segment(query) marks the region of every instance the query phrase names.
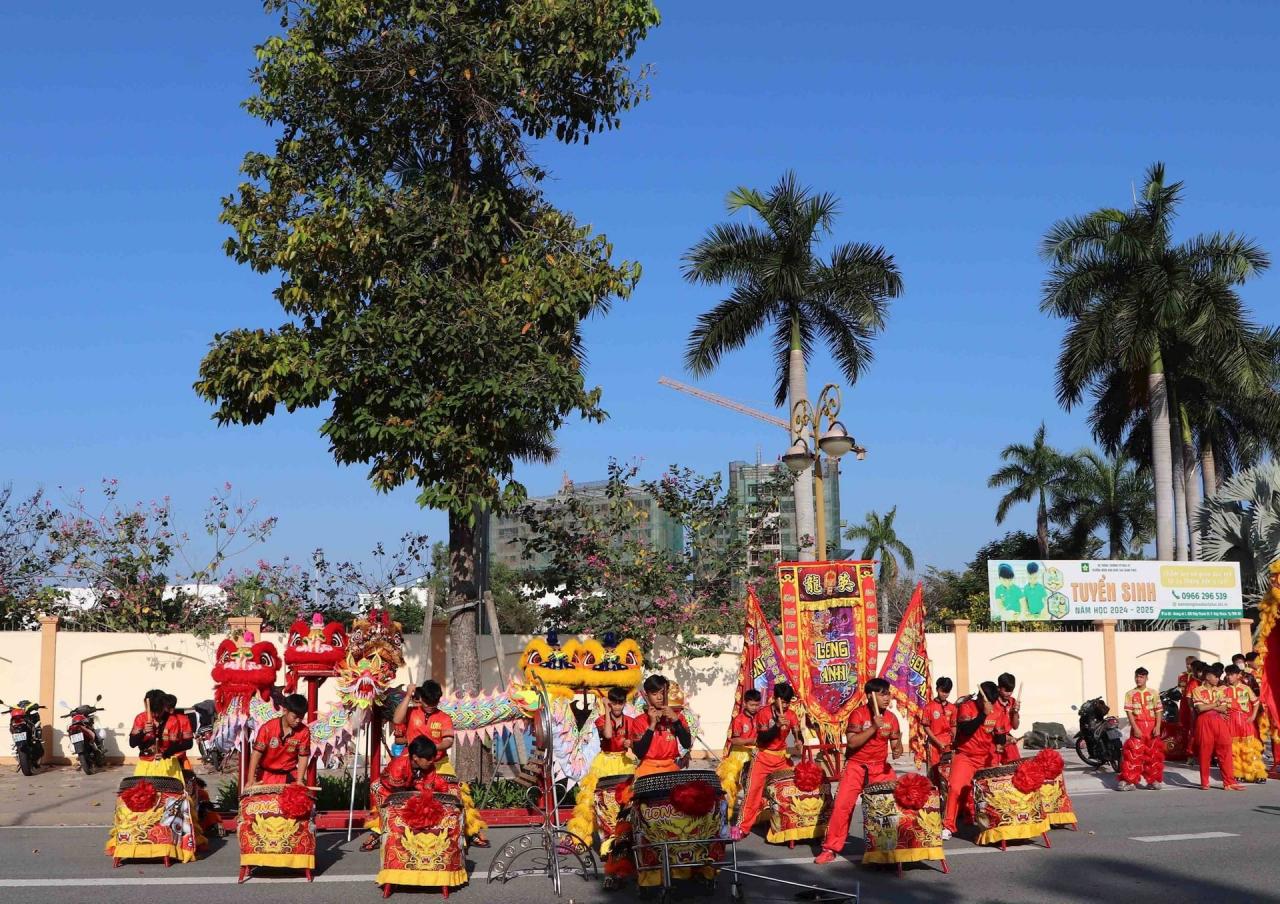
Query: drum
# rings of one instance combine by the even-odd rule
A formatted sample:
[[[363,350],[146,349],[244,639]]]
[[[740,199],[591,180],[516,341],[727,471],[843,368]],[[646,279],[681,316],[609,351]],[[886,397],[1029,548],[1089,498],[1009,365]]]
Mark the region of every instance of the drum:
[[[112,828],[105,850],[118,864],[125,859],[158,859],[188,862],[195,859],[196,841],[192,801],[183,782],[175,778],[135,775],[122,780],[118,790]]]
[[[716,772],[708,770],[685,770],[635,778],[632,818],[638,883],[641,887],[663,885],[663,850],[671,867],[671,877],[677,879],[700,878],[715,879],[716,869],[705,864],[719,862],[725,854],[725,812],[722,789]],[[711,787],[719,798],[711,811],[703,816],[692,816],[679,810],[672,801],[671,794],[678,786],[699,781]]]
[[[384,838],[380,854],[380,868],[375,881],[386,889],[392,885],[437,887],[447,889],[468,883],[464,853],[462,800],[456,795],[438,793],[431,796],[439,806],[437,817],[432,824],[419,824],[414,799],[423,796],[419,791],[394,792],[387,799],[384,810]]]
[[[601,840],[601,853],[606,855],[611,846],[618,819],[620,807],[616,792],[619,786],[633,777],[629,774],[600,777],[597,781],[593,792],[594,828]],[[583,839],[589,844],[591,839]]]
[[[931,860],[944,861],[940,797],[936,789],[932,790],[924,805],[917,810],[906,809],[895,798],[896,781],[869,784],[862,792],[862,798],[865,846],[863,862],[873,864],[898,864]]]
[[[833,801],[829,785],[825,780],[813,791],[803,791],[796,786],[793,768],[776,770],[767,778],[764,793],[770,807],[770,823],[766,838],[769,843],[779,844],[811,839],[818,837],[830,814]]]
[[[1042,795],[1039,789],[1029,793],[1023,793],[1014,786],[1012,780],[1019,764],[1009,764],[976,771],[973,781],[975,820],[981,831],[977,840],[978,844],[1003,843],[1009,840],[1032,838],[1048,831],[1049,823],[1045,816]]]
[[[1065,786],[1065,773],[1059,773],[1054,779],[1044,784],[1041,788],[1041,797],[1045,816],[1050,826],[1074,826],[1077,822],[1072,803]]]
[[[296,785],[266,784],[247,786],[240,798],[237,834],[239,844],[242,875],[247,877],[247,867],[259,866],[306,870],[308,875],[315,865],[314,797],[312,793]],[[304,804],[310,805],[305,815],[299,815],[299,809]]]

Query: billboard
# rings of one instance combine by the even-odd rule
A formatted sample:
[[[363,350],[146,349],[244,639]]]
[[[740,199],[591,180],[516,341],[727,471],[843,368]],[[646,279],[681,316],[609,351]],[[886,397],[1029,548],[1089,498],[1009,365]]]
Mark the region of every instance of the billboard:
[[[1219,562],[1181,562],[1118,560],[1034,560],[988,559],[989,600],[991,616],[994,621],[1033,621],[1113,619],[1148,620],[1226,619],[1242,617],[1243,606],[1239,563]]]

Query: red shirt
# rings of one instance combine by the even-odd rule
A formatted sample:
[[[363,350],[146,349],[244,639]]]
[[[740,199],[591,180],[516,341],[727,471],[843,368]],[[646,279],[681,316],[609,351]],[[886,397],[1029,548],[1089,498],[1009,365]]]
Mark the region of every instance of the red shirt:
[[[147,712],[142,712],[136,716],[133,722],[130,735],[142,735],[142,743],[139,747],[139,760],[150,761],[155,757],[150,753],[143,753],[148,747],[152,747],[156,739],[156,728],[150,728],[147,723],[151,721],[151,715]]]
[[[994,735],[998,730],[1000,707],[992,705],[983,724],[971,735],[964,739],[957,730],[957,738],[956,751],[984,763],[994,752]],[[980,712],[977,702],[971,699],[959,704],[956,711],[957,722],[965,722],[977,718]]]
[[[612,738],[606,738],[604,732],[607,720],[613,719],[611,714],[606,713],[598,718],[594,723],[601,740],[601,752],[620,753],[626,749],[626,741],[630,734],[629,718],[625,714],[615,719]]]
[[[446,780],[432,769],[416,774],[407,752],[392,759],[382,774],[382,780],[388,789],[394,791],[416,790],[420,792],[437,793],[447,793],[451,788]]]
[[[286,736],[282,718],[276,718],[266,723],[259,729],[253,744],[254,750],[261,752],[260,767],[263,772],[278,775],[289,775],[296,772],[300,756],[309,755],[310,747],[310,733],[306,725],[300,721]]]
[[[729,734],[730,738],[749,738],[748,743],[754,743],[756,735],[756,728],[755,717],[744,712],[738,712],[731,721]]]
[[[884,724],[870,739],[850,755],[851,760],[871,766],[882,766],[888,762],[890,750],[890,739],[899,732],[899,724],[893,712],[886,711],[881,714]],[[872,712],[868,706],[861,706],[853,711],[849,718],[846,729],[847,738],[873,727],[874,722]]]
[[[941,741],[944,746],[950,746],[954,739],[955,729],[954,723],[956,708],[954,704],[949,702],[943,703],[933,700],[925,707],[925,723],[929,730]]]
[[[414,706],[410,711],[408,717],[408,725],[405,744],[411,744],[414,739],[420,736],[427,737],[437,745],[436,764],[448,758],[448,751],[439,748],[444,739],[454,737],[454,727],[451,717],[446,713],[438,709],[428,714],[422,708]]]
[[[655,726],[651,743],[643,758],[647,760],[674,760],[680,756],[680,745],[668,722],[662,721]],[[631,720],[630,737],[633,743],[641,738],[650,727],[650,716],[646,713]],[[678,722],[688,728],[686,718],[681,714]]]
[[[778,727],[779,731],[777,737],[761,749],[773,751],[782,751],[786,749],[789,734],[794,732],[798,735],[800,731],[800,725],[799,720],[794,710],[788,709]],[[758,736],[759,732],[772,727],[774,714],[772,708],[762,708],[756,715],[755,722]]]

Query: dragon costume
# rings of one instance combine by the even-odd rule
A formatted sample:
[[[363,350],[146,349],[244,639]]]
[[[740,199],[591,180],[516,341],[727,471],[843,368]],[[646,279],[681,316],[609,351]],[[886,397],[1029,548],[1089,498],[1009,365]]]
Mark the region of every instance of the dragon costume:
[[[248,729],[250,733],[278,714],[271,697],[281,660],[275,646],[268,641],[256,641],[253,632],[246,632],[237,638],[224,638],[215,650],[215,664],[211,674],[215,685],[214,704],[217,715],[210,744],[225,754],[235,750]]]
[[[1259,626],[1255,648],[1257,654],[1257,677],[1259,684],[1262,712],[1259,722],[1260,732],[1263,738],[1270,736],[1274,740],[1280,733],[1280,659],[1280,559],[1270,564],[1268,571],[1268,590],[1259,602]],[[1269,655],[1269,651],[1276,651],[1276,655]]]

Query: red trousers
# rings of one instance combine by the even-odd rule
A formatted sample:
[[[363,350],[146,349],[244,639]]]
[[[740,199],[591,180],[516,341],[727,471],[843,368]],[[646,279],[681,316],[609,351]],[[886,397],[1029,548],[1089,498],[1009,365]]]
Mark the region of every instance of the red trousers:
[[[887,762],[868,764],[851,758],[845,763],[822,848],[837,853],[842,850],[848,837],[852,816],[863,790],[867,785],[894,780],[895,774]]]
[[[763,807],[763,793],[766,781],[772,773],[790,766],[790,760],[785,751],[777,751],[761,750],[750,764],[746,794],[743,804],[739,826],[744,835],[751,832]]]
[[[1224,784],[1230,786],[1236,783],[1233,768],[1231,735],[1228,720],[1221,713],[1211,712],[1197,713],[1196,723],[1196,748],[1200,772],[1201,786],[1205,788],[1209,787],[1210,761],[1216,755]]]
[[[977,759],[958,750],[954,755],[951,767],[951,771],[946,798],[946,804],[943,825],[952,832],[956,831],[957,819],[962,801],[967,802],[966,812],[972,811],[972,781],[976,772],[991,765],[987,758]],[[996,759],[999,755],[997,751],[990,759]]]
[[[1122,766],[1119,778],[1124,782],[1135,785],[1144,779],[1149,784],[1163,781],[1164,763],[1164,747],[1162,739],[1154,735],[1155,721],[1135,720],[1134,731],[1123,746]]]

